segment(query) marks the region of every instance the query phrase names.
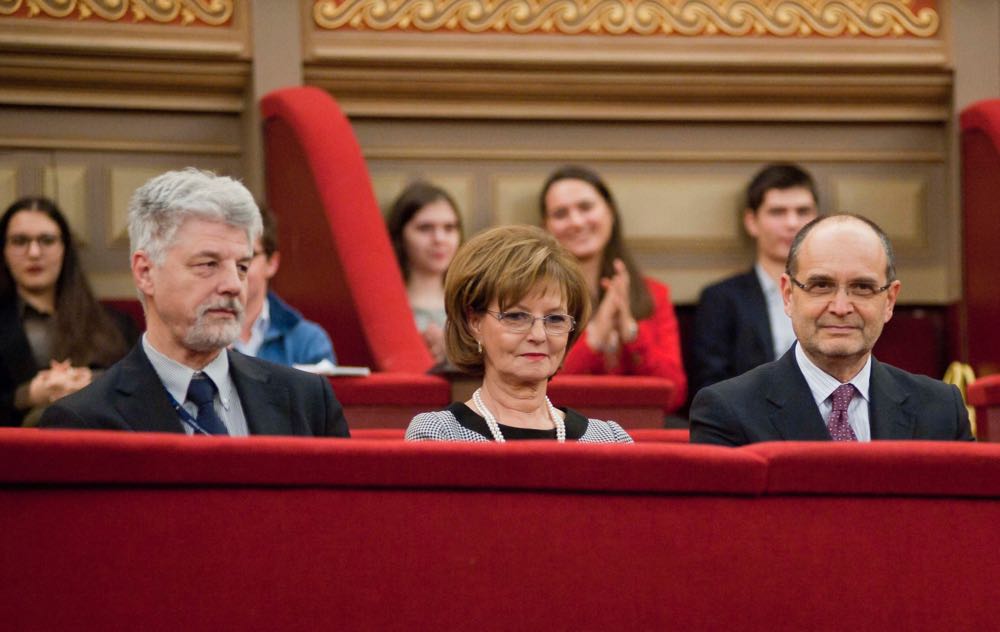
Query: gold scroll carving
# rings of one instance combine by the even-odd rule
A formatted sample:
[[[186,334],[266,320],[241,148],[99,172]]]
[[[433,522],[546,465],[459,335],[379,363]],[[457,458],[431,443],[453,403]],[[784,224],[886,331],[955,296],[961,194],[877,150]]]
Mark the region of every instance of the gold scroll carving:
[[[489,31],[519,34],[536,33],[638,35],[724,36],[825,37],[861,36],[876,37],[932,37],[939,31],[940,17],[936,9],[925,6],[914,10],[912,0],[314,0],[313,13],[315,25],[324,29],[485,32]]]
[[[222,26],[232,18],[234,0],[0,0],[0,15],[13,15],[20,12],[27,18],[42,16],[50,18],[76,18],[80,20],[97,19],[112,22],[128,21],[141,22],[147,20],[162,24],[179,23],[183,25],[195,25]]]

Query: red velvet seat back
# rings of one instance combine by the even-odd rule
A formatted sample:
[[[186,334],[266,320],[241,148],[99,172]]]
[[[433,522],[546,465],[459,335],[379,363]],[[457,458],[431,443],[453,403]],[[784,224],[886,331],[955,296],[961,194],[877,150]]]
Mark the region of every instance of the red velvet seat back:
[[[277,90],[261,100],[266,161],[267,201],[279,220],[282,266],[273,283],[276,292],[329,331],[341,364],[368,366],[377,371],[424,372],[434,363],[414,324],[402,279],[371,184],[370,176],[350,124],[333,99],[321,89],[306,87]]]
[[[980,374],[1000,372],[1000,331],[996,328],[1000,321],[1000,294],[996,290],[997,274],[996,250],[1000,239],[1000,193],[996,187],[1000,176],[1000,99],[976,102],[961,113],[964,287],[963,297],[966,316],[968,347],[968,360]]]

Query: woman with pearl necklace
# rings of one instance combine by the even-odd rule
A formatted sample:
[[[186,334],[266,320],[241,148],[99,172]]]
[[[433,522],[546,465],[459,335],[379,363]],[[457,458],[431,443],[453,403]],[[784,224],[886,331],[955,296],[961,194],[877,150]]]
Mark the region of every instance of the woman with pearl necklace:
[[[631,443],[631,438],[616,422],[591,419],[571,409],[554,407],[546,395],[547,382],[559,369],[570,346],[577,340],[590,313],[588,289],[574,259],[554,238],[537,227],[507,226],[487,230],[463,245],[450,265],[445,281],[445,306],[447,313],[445,340],[449,360],[459,369],[482,378],[482,384],[467,402],[455,402],[444,410],[418,414],[411,422],[406,433],[407,440],[497,441],[528,439],[606,443]]]

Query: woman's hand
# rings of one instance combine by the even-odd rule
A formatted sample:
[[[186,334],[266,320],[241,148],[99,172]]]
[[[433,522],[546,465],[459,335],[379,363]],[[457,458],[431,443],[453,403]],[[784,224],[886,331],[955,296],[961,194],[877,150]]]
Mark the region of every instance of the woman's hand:
[[[445,342],[443,329],[434,323],[430,323],[426,328],[422,334],[423,340],[434,358],[436,362],[440,363],[446,359]]]
[[[92,379],[92,374],[90,369],[86,367],[72,367],[68,360],[63,362],[51,361],[50,368],[38,372],[29,385],[28,395],[31,406],[45,406],[88,385]]]
[[[616,354],[621,344],[626,344],[634,341],[638,326],[632,315],[630,301],[630,280],[627,268],[619,258],[613,262],[614,272],[611,277],[601,279],[601,284],[605,292],[604,296],[594,315],[588,328],[588,344],[594,351],[602,351],[609,354]]]

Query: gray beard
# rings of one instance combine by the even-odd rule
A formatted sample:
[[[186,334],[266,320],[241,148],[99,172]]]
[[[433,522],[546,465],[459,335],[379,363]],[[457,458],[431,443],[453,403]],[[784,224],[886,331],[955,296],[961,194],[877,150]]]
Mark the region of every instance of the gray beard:
[[[184,343],[187,348],[199,352],[208,352],[227,347],[233,343],[241,333],[244,316],[244,307],[236,298],[204,304],[199,306],[196,321],[185,334]],[[235,320],[222,323],[211,323],[206,320],[205,313],[209,310],[219,308],[233,309],[238,316]]]

